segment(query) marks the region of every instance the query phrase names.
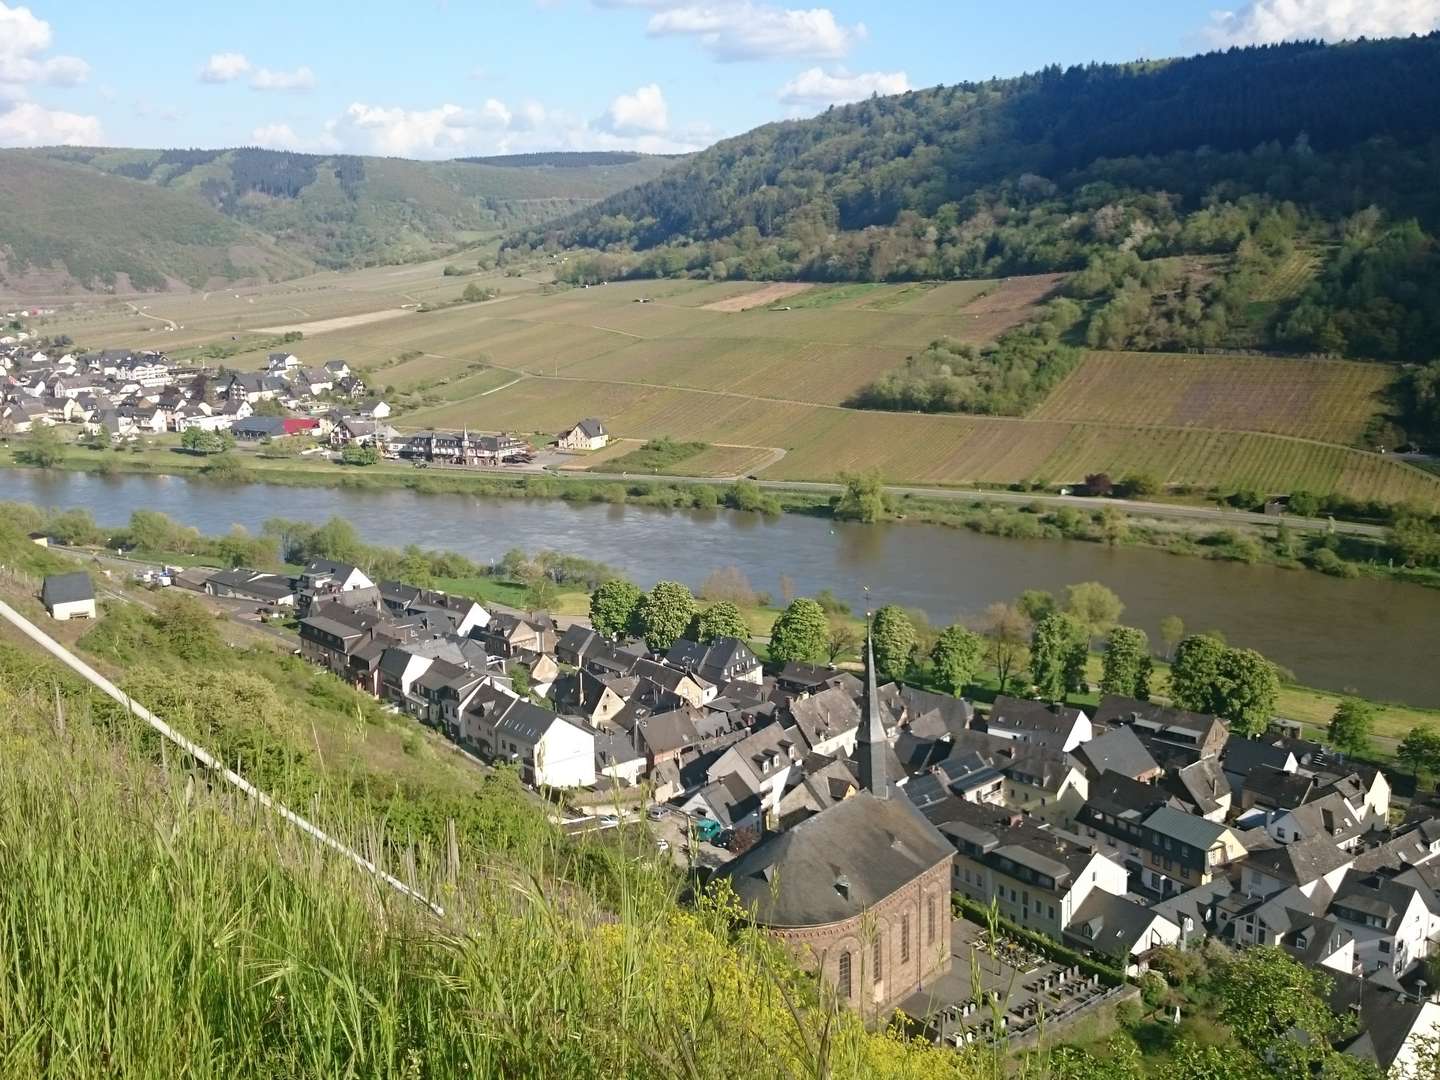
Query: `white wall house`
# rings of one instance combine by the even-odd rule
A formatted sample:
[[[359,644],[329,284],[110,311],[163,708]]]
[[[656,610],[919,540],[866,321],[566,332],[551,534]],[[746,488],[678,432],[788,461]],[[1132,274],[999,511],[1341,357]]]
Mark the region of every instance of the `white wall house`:
[[[44,579],[42,590],[42,600],[50,616],[59,622],[77,618],[94,618],[96,614],[96,604],[93,587],[88,574],[82,571],[50,576]]]

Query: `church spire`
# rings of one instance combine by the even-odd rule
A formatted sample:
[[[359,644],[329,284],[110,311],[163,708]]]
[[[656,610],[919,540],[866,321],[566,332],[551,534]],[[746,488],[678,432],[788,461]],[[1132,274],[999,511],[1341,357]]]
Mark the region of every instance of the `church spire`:
[[[871,629],[867,617],[866,646],[866,678],[862,718],[856,746],[856,754],[858,759],[860,788],[881,799],[888,799],[890,794],[888,759],[888,746],[879,710],[879,701]]]

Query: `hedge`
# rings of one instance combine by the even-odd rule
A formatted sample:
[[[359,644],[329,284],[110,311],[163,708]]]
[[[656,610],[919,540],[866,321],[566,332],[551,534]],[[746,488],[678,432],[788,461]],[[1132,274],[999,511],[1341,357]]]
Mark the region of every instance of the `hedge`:
[[[996,922],[1007,933],[1031,945],[1055,962],[1076,965],[1086,973],[1098,976],[1109,986],[1117,986],[1129,981],[1123,969],[1073,949],[1048,936],[1025,928],[994,911]],[[982,925],[989,925],[992,912],[988,907],[956,893],[952,898],[954,912]]]

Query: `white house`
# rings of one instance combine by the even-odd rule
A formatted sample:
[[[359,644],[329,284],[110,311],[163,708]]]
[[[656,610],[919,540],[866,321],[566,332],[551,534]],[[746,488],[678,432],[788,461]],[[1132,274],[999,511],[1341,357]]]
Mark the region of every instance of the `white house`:
[[[1093,738],[1093,723],[1084,711],[1077,708],[1003,696],[997,697],[985,722],[985,730],[993,736],[1042,746],[1067,753]]]
[[[610,436],[601,419],[590,417],[581,420],[571,428],[559,433],[557,444],[560,448],[576,450],[598,450],[608,445]]]
[[[512,763],[518,766],[525,781],[534,785],[560,788],[593,786],[596,781],[596,733],[577,722],[511,696],[496,692],[481,692],[461,717],[461,740],[474,744],[492,760]]]
[[[80,571],[71,573],[49,576],[44,579],[41,596],[43,603],[51,617],[58,621],[66,621],[76,618],[94,618],[96,614],[96,604],[93,586],[87,572]]]
[[[1327,914],[1354,934],[1357,965],[1365,972],[1386,971],[1398,975],[1429,954],[1429,939],[1436,929],[1437,917],[1430,912],[1421,890],[1415,886],[1351,869],[1330,904]]]

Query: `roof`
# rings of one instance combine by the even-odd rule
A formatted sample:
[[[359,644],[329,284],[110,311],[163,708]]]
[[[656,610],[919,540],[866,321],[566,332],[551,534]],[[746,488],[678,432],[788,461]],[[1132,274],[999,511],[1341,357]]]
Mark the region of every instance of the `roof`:
[[[1222,759],[1226,771],[1245,776],[1262,766],[1283,770],[1292,763],[1293,757],[1290,750],[1261,741],[1232,735],[1225,744]]]
[[[1073,753],[1087,763],[1095,776],[1110,771],[1136,779],[1158,770],[1159,766],[1133,731],[1122,727],[1110,731],[1079,746]]]
[[[1169,799],[1168,793],[1154,785],[1141,782],[1118,773],[1108,772],[1103,774],[1089,785],[1087,805],[1095,810],[1113,817],[1139,818],[1149,814],[1156,807],[1165,805]]]
[[[717,876],[729,882],[743,906],[751,910],[758,924],[774,927],[820,926],[848,920],[873,907],[937,865],[948,862],[954,853],[951,844],[904,798],[880,799],[864,789],[783,832],[771,835],[721,869]]]
[[[578,422],[570,431],[577,431],[589,438],[601,437],[606,434],[604,424],[599,418],[587,417]]]
[[[795,727],[803,737],[807,745],[813,748],[819,743],[855,730],[861,722],[860,707],[847,692],[839,688],[829,688],[818,693],[791,703],[789,710]]]
[[[1339,849],[1326,838],[1299,842],[1250,853],[1245,864],[1273,878],[1296,885],[1306,885],[1331,872],[1354,861],[1354,855]]]
[[[1162,806],[1152,812],[1143,822],[1146,827],[1158,833],[1203,851],[1215,844],[1228,830],[1226,826],[1168,806]]]
[[[1129,956],[1156,920],[1166,918],[1155,911],[1118,896],[1107,893],[1099,889],[1093,889],[1075,912],[1066,929],[1066,936],[1083,942],[1087,948],[1112,956]]]
[[[43,582],[41,595],[43,603],[48,606],[94,600],[94,588],[88,573],[80,571],[70,573],[47,576]]]
[[[1078,720],[1085,716],[1082,710],[1067,706],[1005,696],[997,696],[986,722],[987,729],[1010,731],[1024,734],[1028,741],[1043,743],[1050,742],[1062,742],[1068,737]]]
[[[1220,801],[1231,794],[1230,784],[1217,760],[1212,757],[1204,757],[1169,774],[1163,780],[1167,789],[1191,805],[1203,816],[1220,810],[1224,804]]]
[[[1428,1002],[1404,994],[1373,979],[1363,979],[1350,974],[1336,973],[1331,975],[1330,1007],[1342,1016],[1354,1010],[1359,1012],[1358,1034],[1340,1049],[1347,1055],[1373,1062],[1384,1072],[1394,1064],[1414,1030]]]

